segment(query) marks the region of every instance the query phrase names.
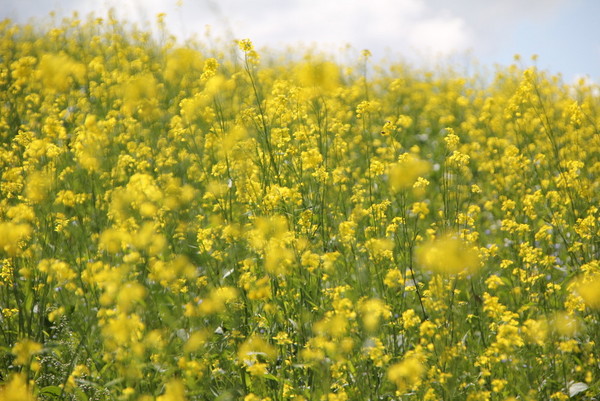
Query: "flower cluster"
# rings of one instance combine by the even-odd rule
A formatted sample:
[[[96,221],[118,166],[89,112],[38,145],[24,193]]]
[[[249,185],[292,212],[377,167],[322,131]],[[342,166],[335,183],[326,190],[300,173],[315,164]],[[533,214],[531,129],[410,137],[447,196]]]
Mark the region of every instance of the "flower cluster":
[[[571,85],[534,68],[506,67],[491,77],[463,77],[451,71],[425,71],[398,64],[369,68],[368,50],[354,64],[340,65],[327,55],[275,58],[276,54],[257,50],[250,40],[179,44],[166,33],[158,40],[113,18],[82,21],[75,17],[47,30],[5,21],[0,23],[0,399],[195,400],[514,400],[565,399],[600,395],[600,216],[598,206],[600,182],[599,88],[584,81]]]

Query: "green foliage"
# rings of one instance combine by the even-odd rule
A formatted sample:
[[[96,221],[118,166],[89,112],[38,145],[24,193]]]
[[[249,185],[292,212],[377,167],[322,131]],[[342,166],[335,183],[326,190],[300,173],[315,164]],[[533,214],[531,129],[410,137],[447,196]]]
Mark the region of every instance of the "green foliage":
[[[421,71],[402,65],[370,67],[368,51],[353,65],[340,65],[310,52],[300,63],[257,52],[249,40],[209,47],[199,42],[180,47],[171,39],[156,40],[111,18],[84,22],[70,20],[45,32],[3,21],[0,25],[0,356],[0,399],[81,400],[395,400],[483,400],[590,399],[599,395],[600,310],[599,213],[600,136],[598,132],[599,87],[582,81],[572,86],[533,68],[506,67],[488,81],[450,71]]]

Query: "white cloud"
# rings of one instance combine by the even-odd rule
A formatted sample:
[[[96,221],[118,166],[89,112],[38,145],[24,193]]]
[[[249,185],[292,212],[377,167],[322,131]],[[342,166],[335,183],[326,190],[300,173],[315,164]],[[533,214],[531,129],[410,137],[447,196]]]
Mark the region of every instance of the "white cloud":
[[[83,17],[94,10],[98,16],[105,16],[111,7],[118,16],[147,29],[154,25],[157,13],[166,11],[168,28],[171,32],[181,37],[195,33],[202,35],[206,25],[211,25],[214,34],[229,39],[250,37],[258,47],[263,45],[280,47],[301,43],[335,51],[348,44],[357,49],[369,48],[376,56],[382,56],[386,49],[395,54],[407,55],[413,53],[443,55],[466,49],[470,44],[467,26],[461,18],[447,11],[442,14],[432,7],[424,0],[265,0],[207,0],[201,1],[183,0],[183,5],[178,8],[176,0],[63,0],[60,4],[59,16],[68,16],[76,8]],[[13,5],[13,11],[22,21],[35,14],[36,8],[31,5],[39,3],[45,14],[57,4],[58,0],[23,0],[23,5]]]
[[[43,10],[44,15],[53,8],[58,9],[59,15],[68,16],[75,8],[84,16],[93,10],[100,16],[105,15],[112,7],[118,16],[147,27],[146,21],[154,22],[157,12],[168,12],[167,21],[174,34],[189,36],[192,32],[203,32],[205,25],[210,24],[216,34],[251,38],[258,44],[276,45],[286,43],[326,43],[340,45],[349,43],[358,48],[370,48],[376,51],[388,48],[406,53],[411,46],[421,50],[425,48],[431,49],[436,53],[445,53],[463,48],[468,44],[466,26],[458,17],[449,14],[441,16],[423,0],[291,0],[287,1],[273,0],[207,0],[201,1],[183,0],[182,7],[176,7],[176,0],[78,0],[24,0],[20,3],[13,3],[11,13],[21,21]]]
[[[442,15],[428,7],[426,2],[419,0],[339,0],[297,0],[284,2],[272,0],[262,0],[252,3],[252,8],[240,7],[242,3],[238,0],[227,0],[219,2],[214,11],[226,17],[233,33],[237,37],[249,37],[258,45],[274,46],[299,43],[310,44],[315,43],[330,49],[336,49],[350,43],[356,49],[368,48],[381,56],[386,48],[395,53],[405,54],[410,53],[444,55],[465,50],[470,46],[469,33],[466,25],[462,19],[447,12]]]
[[[567,53],[573,49],[557,50],[558,39],[567,38],[561,42],[570,43],[581,39],[570,34],[569,29],[555,35],[540,29],[556,24],[568,12],[587,3],[590,10],[599,4],[593,0],[502,0],[273,0],[182,0],[182,6],[177,6],[177,0],[0,0],[0,18],[9,17],[23,23],[34,16],[42,19],[41,26],[50,21],[48,11],[58,10],[56,21],[78,9],[82,18],[94,10],[98,16],[105,16],[108,9],[114,8],[117,16],[136,23],[145,30],[155,27],[156,13],[166,12],[167,29],[183,39],[195,34],[202,39],[206,24],[212,27],[213,36],[229,41],[235,38],[251,38],[257,46],[284,47],[298,44],[313,45],[336,53],[348,43],[358,50],[368,47],[376,57],[391,56],[430,64],[439,60],[437,56],[462,55],[468,51],[488,64],[510,61],[511,54],[533,51],[542,55]],[[529,37],[523,33],[529,28],[545,34]],[[598,35],[589,34],[588,42]],[[592,61],[597,65],[599,56]],[[590,43],[591,55],[595,53]]]
[[[414,26],[409,36],[411,45],[425,53],[443,56],[467,50],[471,45],[470,35],[467,31],[465,21],[457,17],[435,17],[417,22]]]

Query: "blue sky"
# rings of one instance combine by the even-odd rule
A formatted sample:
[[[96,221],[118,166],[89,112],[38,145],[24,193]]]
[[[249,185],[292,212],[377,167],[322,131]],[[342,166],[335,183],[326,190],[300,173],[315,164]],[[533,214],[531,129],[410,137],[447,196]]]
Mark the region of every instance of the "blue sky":
[[[472,65],[475,58],[481,66],[506,65],[512,63],[514,54],[520,54],[527,65],[532,54],[539,55],[537,65],[554,73],[561,72],[568,83],[581,76],[587,76],[598,83],[600,79],[600,1],[594,0],[304,0],[21,0],[0,0],[0,17],[24,22],[33,17],[49,22],[48,13],[54,9],[59,16],[68,16],[77,9],[83,17],[92,11],[101,17],[113,6],[119,15],[142,25],[147,20],[154,21],[156,13],[167,12],[166,21],[170,31],[183,39],[195,33],[202,39],[206,26],[210,25],[214,36],[221,36],[226,39],[249,38],[259,47],[266,46],[282,48],[286,46],[313,45],[335,53],[349,44],[358,51],[367,47],[375,57],[407,60],[418,65],[433,66],[448,57],[455,62]]]

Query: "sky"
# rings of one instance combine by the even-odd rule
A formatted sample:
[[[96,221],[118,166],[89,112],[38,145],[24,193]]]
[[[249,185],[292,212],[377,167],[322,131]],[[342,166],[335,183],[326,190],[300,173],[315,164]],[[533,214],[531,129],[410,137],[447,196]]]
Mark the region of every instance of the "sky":
[[[539,55],[536,64],[539,68],[562,74],[565,81],[571,82],[583,76],[600,83],[600,1],[596,0],[231,0],[0,0],[0,19],[9,18],[18,22],[27,22],[34,17],[42,25],[51,21],[49,13],[54,10],[58,18],[71,15],[76,9],[82,18],[92,12],[99,16],[106,16],[108,9],[113,8],[118,16],[145,27],[152,26],[159,12],[164,12],[168,30],[182,40],[195,35],[202,40],[209,25],[213,36],[227,40],[250,38],[257,47],[283,48],[302,45],[315,47],[335,54],[350,46],[355,50],[369,49],[375,59],[401,60],[432,68],[441,63],[451,63],[465,68],[492,69],[496,65],[510,65],[515,54],[520,54],[524,65],[531,65],[531,55]]]

